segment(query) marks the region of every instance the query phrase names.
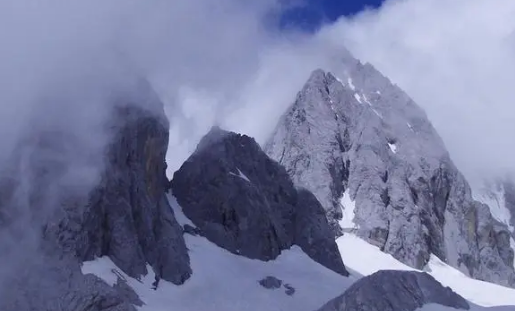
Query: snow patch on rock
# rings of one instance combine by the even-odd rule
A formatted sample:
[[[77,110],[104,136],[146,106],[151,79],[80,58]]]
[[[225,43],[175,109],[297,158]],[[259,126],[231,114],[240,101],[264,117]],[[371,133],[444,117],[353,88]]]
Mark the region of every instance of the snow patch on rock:
[[[480,306],[488,307],[493,306],[501,306],[512,305],[509,310],[515,310],[515,289],[510,288],[470,278],[463,273],[443,262],[435,256],[432,255],[424,270],[445,286],[448,286],[464,298]],[[370,244],[353,234],[348,233],[337,239],[337,243],[343,260],[345,264],[351,271],[355,271],[364,276],[370,275],[381,270],[398,270],[419,271],[400,262],[389,254],[383,252],[377,247]]]
[[[363,103],[362,102],[360,95],[358,93],[354,93],[354,97],[359,103]]]
[[[396,144],[388,143],[390,149],[393,153],[397,153],[397,148]]]
[[[347,82],[348,80],[348,84],[350,88],[350,89],[354,91],[356,88],[353,83],[353,81],[351,77],[348,77]]]
[[[250,179],[238,168],[237,169],[237,173],[230,172],[231,175],[239,177],[244,180],[250,183],[251,183]]]
[[[341,227],[344,231],[348,230],[352,230],[357,228],[357,224],[354,222],[355,212],[356,205],[354,200],[352,200],[349,193],[349,189],[347,189],[340,200],[340,202],[342,209],[342,218],[339,222]]]

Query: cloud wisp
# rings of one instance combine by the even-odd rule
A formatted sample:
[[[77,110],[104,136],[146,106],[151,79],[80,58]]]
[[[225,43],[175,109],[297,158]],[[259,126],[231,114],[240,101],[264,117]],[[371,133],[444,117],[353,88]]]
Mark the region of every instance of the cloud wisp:
[[[262,143],[270,133],[279,117],[292,101],[311,71],[318,67],[327,67],[327,61],[345,46],[359,59],[371,63],[402,88],[423,108],[442,137],[456,163],[469,177],[499,175],[515,169],[511,155],[515,150],[515,140],[511,137],[515,130],[515,107],[512,101],[512,83],[515,79],[515,21],[511,18],[515,13],[515,2],[508,0],[483,1],[479,0],[389,0],[379,9],[365,11],[350,18],[343,18],[313,34],[267,32],[263,24],[263,13],[271,7],[262,6],[260,10],[246,8],[236,14],[246,18],[226,17],[223,24],[218,23],[218,16],[211,17],[219,32],[230,33],[236,27],[239,35],[228,35],[230,44],[217,46],[211,60],[204,63],[197,63],[194,56],[187,67],[197,80],[181,80],[176,88],[165,83],[163,89],[168,103],[174,103],[174,112],[169,113],[172,120],[172,144],[181,156],[169,157],[171,171],[179,166],[200,138],[214,122],[230,129],[250,134]],[[220,55],[229,55],[234,61],[224,61]],[[213,41],[205,40],[203,44],[211,46]],[[212,64],[208,68],[199,64]],[[214,84],[210,77],[219,82]]]

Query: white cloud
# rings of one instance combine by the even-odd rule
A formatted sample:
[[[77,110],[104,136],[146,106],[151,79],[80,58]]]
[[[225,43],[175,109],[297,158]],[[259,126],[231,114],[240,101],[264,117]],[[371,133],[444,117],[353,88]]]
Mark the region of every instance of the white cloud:
[[[515,2],[511,0],[407,0],[403,1],[388,1],[380,10],[364,12],[350,19],[342,19],[333,25],[327,27],[322,31],[324,38],[330,38],[334,44],[344,44],[360,59],[371,63],[405,90],[420,105],[426,110],[430,119],[443,138],[456,163],[470,175],[474,173],[501,173],[507,170],[515,170],[515,161],[512,155],[515,151],[515,90],[513,86],[515,82]]]
[[[487,174],[515,170],[515,162],[511,156],[515,149],[515,108],[513,102],[513,83],[515,79],[515,19],[515,3],[511,0],[406,0],[402,1],[387,1],[379,10],[368,10],[349,19],[344,18],[324,28],[316,35],[280,34],[267,32],[261,23],[263,15],[244,10],[231,15],[220,25],[214,18],[210,21],[218,31],[231,33],[237,27],[236,35],[227,35],[227,44],[214,44],[204,36],[201,42],[214,48],[208,52],[206,66],[198,66],[198,56],[189,58],[179,54],[169,68],[176,68],[176,62],[188,64],[185,72],[191,71],[191,81],[188,74],[182,74],[180,84],[187,84],[194,101],[205,107],[192,117],[195,121],[189,123],[189,135],[180,135],[181,145],[171,144],[171,148],[177,147],[181,151],[169,156],[170,172],[178,167],[195,146],[199,138],[215,121],[229,129],[247,133],[257,138],[258,142],[264,142],[280,116],[291,103],[312,70],[325,65],[345,45],[361,60],[370,62],[400,86],[426,110],[430,119],[444,140],[453,158],[460,168],[470,176],[476,173]],[[167,85],[163,89],[174,94],[166,97],[177,103],[175,89]],[[184,98],[178,102],[183,112],[190,101]],[[184,117],[181,113],[171,119]],[[226,61],[222,55],[231,55]]]

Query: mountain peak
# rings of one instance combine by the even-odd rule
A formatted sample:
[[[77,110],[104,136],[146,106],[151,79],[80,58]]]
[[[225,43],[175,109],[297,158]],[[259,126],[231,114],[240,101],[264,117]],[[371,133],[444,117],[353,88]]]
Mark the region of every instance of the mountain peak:
[[[515,276],[512,257],[504,255],[513,252],[504,240],[506,230],[493,224],[491,219],[478,209],[471,196],[470,186],[452,162],[442,141],[422,110],[401,90],[395,86],[370,65],[363,65],[358,62],[347,62],[339,72],[344,79],[320,70],[315,70],[279,123],[265,147],[267,154],[285,167],[295,184],[313,192],[326,211],[327,217],[337,237],[343,231],[352,232],[389,253],[402,262],[419,269],[424,267],[432,254],[473,277],[511,286],[515,286]],[[492,234],[499,237],[498,241],[484,246],[484,237]],[[476,228],[478,222],[491,225]]]
[[[277,258],[282,251],[294,245],[300,246],[308,256],[330,269],[343,275],[348,275],[340,256],[322,207],[315,197],[308,191],[295,188],[284,168],[267,156],[253,139],[247,136],[225,131],[219,128],[213,128],[201,141],[197,150],[174,175],[170,185],[174,195],[188,217],[195,223],[206,238],[231,252],[255,259],[270,260]]]

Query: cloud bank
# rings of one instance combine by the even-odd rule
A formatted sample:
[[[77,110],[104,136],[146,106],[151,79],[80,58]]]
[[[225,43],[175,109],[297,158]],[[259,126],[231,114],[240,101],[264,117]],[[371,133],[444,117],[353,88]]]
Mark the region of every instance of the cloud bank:
[[[200,38],[202,48],[187,58],[182,55],[172,58],[182,63],[184,59],[190,59],[184,71],[192,74],[192,79],[184,80],[184,74],[180,75],[179,87],[164,85],[162,89],[169,107],[175,107],[168,112],[172,120],[171,149],[176,151],[175,156],[169,156],[170,172],[177,168],[192,150],[200,137],[214,123],[254,136],[261,143],[265,141],[280,116],[292,101],[311,71],[318,67],[326,67],[332,56],[337,55],[340,48],[346,46],[358,59],[371,63],[402,88],[423,108],[442,137],[456,163],[469,177],[498,175],[515,170],[515,162],[511,156],[515,149],[515,110],[512,84],[515,79],[515,2],[508,0],[453,0],[389,0],[379,9],[365,11],[350,18],[342,18],[331,25],[326,25],[314,34],[287,33],[272,31],[263,26],[264,15],[275,3],[268,3],[259,10],[246,8],[228,16],[212,16],[208,23],[199,24],[200,29],[207,25],[217,31],[213,38],[223,37],[228,39],[220,44],[208,36]],[[180,34],[188,38],[195,35],[198,28],[184,29]],[[209,56],[199,57],[199,51],[206,51],[205,46],[210,46]]]
[[[387,1],[379,10],[364,12],[350,19],[343,19],[323,29],[319,35],[336,44],[344,44],[360,59],[371,63],[402,88],[427,112],[430,119],[444,140],[453,158],[459,167],[471,177],[475,175],[501,174],[515,170],[515,161],[512,156],[515,151],[515,102],[514,98],[515,66],[515,2],[508,0],[452,0],[414,0],[396,1]]]

